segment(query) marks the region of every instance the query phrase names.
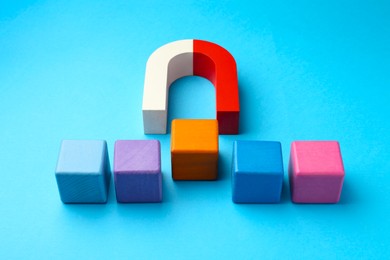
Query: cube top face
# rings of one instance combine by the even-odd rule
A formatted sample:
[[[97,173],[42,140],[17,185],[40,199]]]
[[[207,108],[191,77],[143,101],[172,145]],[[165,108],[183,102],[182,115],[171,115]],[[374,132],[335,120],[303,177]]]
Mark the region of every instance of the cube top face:
[[[294,172],[296,176],[315,175],[340,176],[344,176],[344,169],[339,143],[336,141],[294,141],[291,146],[291,155],[292,165]]]
[[[234,141],[234,172],[242,174],[258,174],[256,173],[275,175],[283,175],[283,163],[281,146],[280,142],[268,141]]]
[[[100,140],[63,140],[62,142],[59,156],[56,169],[56,174],[101,174],[104,170],[104,160],[106,153],[106,141]]]
[[[157,140],[119,140],[115,142],[114,161],[114,172],[117,174],[128,174],[132,173],[153,174],[157,174],[161,172],[160,142]]]
[[[204,119],[200,120],[182,120],[177,119],[172,121],[172,126],[171,151],[174,153],[201,153],[205,152],[210,153],[218,153],[218,120],[208,120]]]

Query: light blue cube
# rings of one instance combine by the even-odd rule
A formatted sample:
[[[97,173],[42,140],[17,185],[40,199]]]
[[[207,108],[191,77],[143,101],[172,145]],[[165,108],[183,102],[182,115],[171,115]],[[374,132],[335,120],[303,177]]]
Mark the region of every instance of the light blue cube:
[[[65,203],[106,203],[108,196],[108,192],[111,174],[106,141],[100,140],[64,140],[62,142],[56,169],[55,174],[61,199]]]
[[[268,141],[235,141],[233,151],[232,178],[232,200],[236,203],[276,203],[280,202],[283,180],[283,165],[281,145],[280,142]]]

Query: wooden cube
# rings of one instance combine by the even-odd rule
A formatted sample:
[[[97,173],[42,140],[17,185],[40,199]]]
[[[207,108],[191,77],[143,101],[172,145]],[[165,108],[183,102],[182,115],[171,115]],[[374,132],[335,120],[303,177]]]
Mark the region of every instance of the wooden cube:
[[[276,203],[280,202],[284,174],[281,144],[280,142],[270,141],[235,141],[233,147],[232,180],[232,200],[236,203]]]
[[[106,141],[100,140],[64,140],[61,146],[55,174],[61,199],[65,203],[106,203],[108,196],[108,192],[111,174],[109,161]]]
[[[294,141],[291,146],[289,169],[290,185],[293,203],[337,203],[340,198],[345,173],[339,143],[336,141]]]
[[[218,154],[219,150],[218,141],[218,124],[217,120],[173,120],[171,130],[171,152],[172,178],[175,180],[213,180],[217,179],[218,171]]]
[[[137,202],[141,203],[150,202],[162,202],[162,183],[160,142],[157,140],[119,140],[115,142],[114,155],[114,179],[117,201],[123,203],[133,203]]]

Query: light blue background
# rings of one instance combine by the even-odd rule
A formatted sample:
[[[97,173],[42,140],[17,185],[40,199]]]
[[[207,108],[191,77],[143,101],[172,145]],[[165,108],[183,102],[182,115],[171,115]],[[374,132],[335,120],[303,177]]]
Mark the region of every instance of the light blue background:
[[[0,2],[0,258],[80,258],[186,259],[299,258],[390,258],[389,148],[390,142],[389,104],[390,32],[390,5],[385,1],[228,1],[174,1],[67,1],[63,0],[13,1]],[[241,113],[241,134],[237,136],[220,136],[220,179],[215,182],[172,182],[170,168],[170,135],[143,136],[141,109],[145,64],[150,54],[158,47],[170,41],[195,38],[212,41],[228,49],[237,60],[240,89]],[[286,172],[282,203],[275,205],[236,205],[231,202],[231,182],[230,171],[232,140],[274,140],[282,142],[285,170],[292,140],[336,140],[340,142],[346,170],[346,178],[340,203],[335,205],[298,205],[291,203]],[[108,143],[111,163],[115,139],[145,139],[158,138],[162,143],[163,191],[164,200],[162,204],[117,205],[112,184],[107,205],[63,205],[60,200],[54,175],[61,139],[105,139]],[[205,79],[192,77],[180,80],[173,84],[170,94],[169,118],[214,118],[215,94],[212,85]]]

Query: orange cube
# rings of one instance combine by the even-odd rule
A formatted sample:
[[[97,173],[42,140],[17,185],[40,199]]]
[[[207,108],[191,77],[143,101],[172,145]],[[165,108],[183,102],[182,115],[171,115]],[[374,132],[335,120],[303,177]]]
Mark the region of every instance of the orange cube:
[[[172,121],[171,134],[171,150],[172,178],[175,180],[213,180],[217,179],[218,169],[218,153],[219,149],[218,142],[218,124],[217,120],[208,120],[204,119],[200,120],[181,120],[177,119]]]

